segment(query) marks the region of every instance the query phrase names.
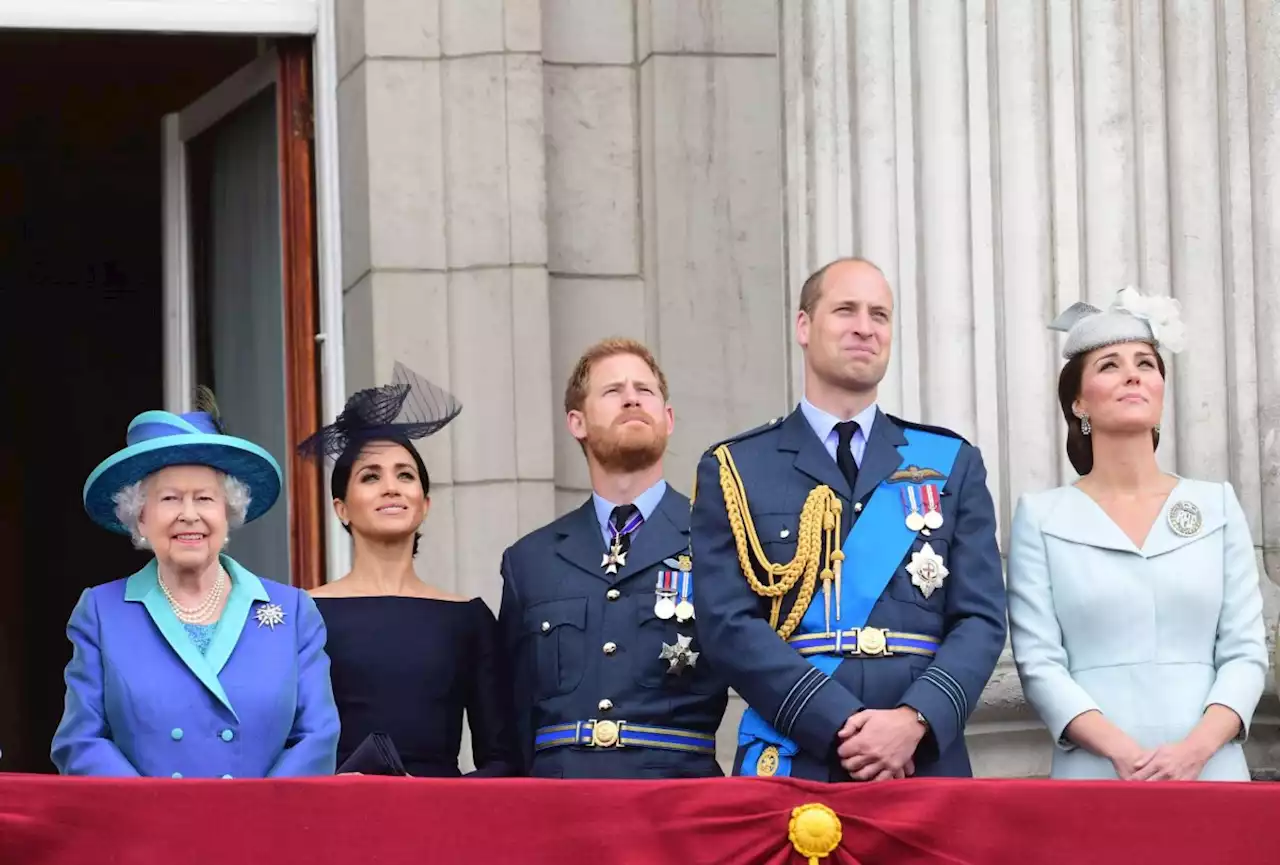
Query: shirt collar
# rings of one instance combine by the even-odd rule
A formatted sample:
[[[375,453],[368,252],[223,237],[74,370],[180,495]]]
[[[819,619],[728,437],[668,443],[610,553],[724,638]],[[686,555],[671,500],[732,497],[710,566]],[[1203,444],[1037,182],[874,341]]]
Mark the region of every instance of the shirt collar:
[[[660,480],[635,498],[632,503],[638,508],[643,518],[647,522],[659,504],[665,493],[667,485],[664,479]],[[613,511],[618,504],[609,501],[593,491],[592,496],[597,521],[603,529],[607,527]]]
[[[806,398],[801,398],[800,409],[806,420],[820,440],[825,442],[841,419],[810,403]],[[878,405],[874,402],[852,418],[857,423],[864,440],[869,440],[871,428],[878,412]]]

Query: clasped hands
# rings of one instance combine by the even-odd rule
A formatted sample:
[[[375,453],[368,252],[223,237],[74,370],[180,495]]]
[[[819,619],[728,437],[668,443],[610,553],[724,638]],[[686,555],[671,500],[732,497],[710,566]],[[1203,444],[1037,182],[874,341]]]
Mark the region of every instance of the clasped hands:
[[[1210,755],[1186,739],[1179,742],[1161,745],[1153,749],[1143,749],[1135,744],[1123,753],[1113,757],[1111,761],[1120,779],[1139,781],[1158,781],[1162,780],[1185,781],[1197,780]]]
[[[927,729],[917,719],[915,709],[906,706],[887,710],[863,710],[850,716],[837,734],[838,744],[837,752],[842,766],[856,781],[876,781],[903,778],[914,774],[913,756]]]

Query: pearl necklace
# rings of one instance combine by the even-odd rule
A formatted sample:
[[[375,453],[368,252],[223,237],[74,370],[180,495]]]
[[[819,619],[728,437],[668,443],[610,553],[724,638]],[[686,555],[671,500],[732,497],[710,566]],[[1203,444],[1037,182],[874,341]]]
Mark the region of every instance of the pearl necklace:
[[[162,578],[158,578],[158,582],[176,617],[185,624],[203,624],[208,622],[221,601],[226,587],[227,575],[225,570],[220,565],[218,574],[209,592],[201,603],[194,607],[185,607],[178,603],[168,586]]]

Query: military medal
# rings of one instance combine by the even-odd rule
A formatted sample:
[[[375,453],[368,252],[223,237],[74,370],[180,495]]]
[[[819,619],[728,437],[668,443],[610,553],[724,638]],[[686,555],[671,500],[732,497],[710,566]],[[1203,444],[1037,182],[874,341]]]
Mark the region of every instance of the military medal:
[[[676,574],[671,571],[658,571],[658,576],[655,591],[656,598],[654,608],[654,614],[659,618],[665,620],[672,618],[676,613],[677,607],[674,599]]]
[[[916,493],[918,488],[909,484],[901,487],[901,495],[904,511],[906,515],[905,524],[909,531],[918,532],[925,527],[925,519],[921,513]]]
[[[694,618],[695,612],[692,600],[692,571],[683,571],[678,575],[680,588],[679,593],[680,599],[674,610],[677,620],[682,623]]]
[[[686,668],[694,668],[700,653],[691,650],[693,636],[678,635],[675,646],[663,643],[659,659],[670,662],[666,673],[679,676]]]
[[[608,552],[604,554],[601,565],[604,569],[606,574],[617,574],[619,566],[625,567],[627,553],[621,550],[620,540],[615,538]]]
[[[625,567],[627,552],[622,549],[622,543],[623,537],[636,530],[643,521],[643,515],[637,510],[626,522],[622,527],[618,528],[611,523],[609,527],[611,538],[609,550],[602,558],[601,567],[604,568],[606,574],[618,574],[618,567]]]
[[[932,530],[937,530],[942,526],[944,521],[940,504],[939,492],[936,484],[927,484],[922,489],[925,512],[923,516],[924,526]]]
[[[771,777],[775,775],[778,770],[780,761],[780,756],[778,748],[773,745],[768,745],[762,751],[756,763],[756,772],[759,777]]]
[[[911,561],[905,568],[910,574],[913,585],[919,588],[925,598],[929,598],[936,589],[941,588],[949,572],[941,556],[933,550],[930,543],[926,542],[919,551],[912,552]]]

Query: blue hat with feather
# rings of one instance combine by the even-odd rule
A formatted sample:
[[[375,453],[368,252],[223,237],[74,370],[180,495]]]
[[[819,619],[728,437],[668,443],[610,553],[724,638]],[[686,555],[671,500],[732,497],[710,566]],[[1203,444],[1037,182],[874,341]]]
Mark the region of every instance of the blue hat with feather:
[[[143,412],[132,420],[126,433],[126,447],[101,462],[88,477],[83,490],[84,508],[93,521],[114,532],[128,535],[129,531],[116,517],[114,497],[118,491],[170,466],[187,465],[207,466],[237,479],[248,487],[251,498],[244,520],[249,522],[265,514],[277,501],[282,485],[282,473],[277,462],[267,451],[248,440],[225,434],[211,393],[202,388],[198,403],[200,410],[179,414],[156,410]]]

